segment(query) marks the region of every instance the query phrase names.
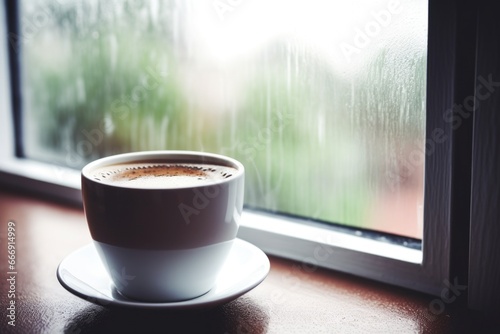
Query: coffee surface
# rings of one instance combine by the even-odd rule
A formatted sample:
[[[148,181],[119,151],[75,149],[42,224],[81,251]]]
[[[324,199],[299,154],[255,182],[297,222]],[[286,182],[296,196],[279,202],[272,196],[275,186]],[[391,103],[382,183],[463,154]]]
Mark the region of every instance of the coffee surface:
[[[108,184],[126,187],[137,188],[174,188],[198,186],[208,185],[229,178],[238,171],[234,168],[226,166],[207,164],[185,163],[164,163],[134,162],[132,163],[117,164],[96,168],[92,173],[92,178],[97,181]]]

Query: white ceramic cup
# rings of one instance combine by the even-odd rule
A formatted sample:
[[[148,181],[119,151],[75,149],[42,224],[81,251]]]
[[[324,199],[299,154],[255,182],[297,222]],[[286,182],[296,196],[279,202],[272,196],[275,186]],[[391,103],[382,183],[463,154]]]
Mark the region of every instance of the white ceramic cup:
[[[129,298],[150,302],[170,302],[191,299],[207,293],[214,285],[219,272],[230,251],[238,230],[243,205],[244,183],[244,167],[240,162],[225,156],[201,152],[181,151],[146,151],[110,156],[91,162],[82,169],[82,193],[85,212],[90,232],[102,261],[118,292]],[[151,176],[146,182],[133,183],[112,181],[114,175],[123,172],[123,164],[133,163],[143,164],[146,171],[154,173],[155,165],[163,173],[172,166],[193,170],[193,163],[233,168],[223,177],[208,177],[198,183],[187,176],[168,176],[170,181],[177,177],[178,182],[163,184],[160,179],[166,175]],[[154,177],[160,176],[158,183]]]

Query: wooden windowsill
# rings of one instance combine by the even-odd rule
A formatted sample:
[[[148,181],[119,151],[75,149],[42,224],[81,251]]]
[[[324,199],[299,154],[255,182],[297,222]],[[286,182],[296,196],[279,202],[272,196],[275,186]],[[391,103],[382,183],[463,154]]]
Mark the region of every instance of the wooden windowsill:
[[[0,320],[0,332],[34,333],[39,332],[51,333],[66,332],[72,333],[123,332],[171,332],[236,333],[335,333],[340,332],[367,333],[451,332],[455,330],[477,329],[478,323],[475,316],[454,303],[444,304],[434,297],[374,282],[345,274],[308,266],[301,263],[270,256],[271,271],[263,283],[243,296],[227,304],[203,311],[168,312],[114,309],[93,304],[71,294],[60,285],[56,277],[56,269],[61,260],[74,250],[87,244],[91,241],[82,209],[11,191],[0,190],[0,232],[2,248],[0,261],[1,283],[1,293],[0,298],[4,316]],[[8,267],[5,243],[7,239],[7,224],[10,220],[16,223],[16,272],[15,298],[8,297],[9,289],[7,278]],[[16,303],[16,314],[15,329],[8,324],[9,319],[5,317],[5,307],[13,298]],[[438,305],[445,305],[444,310],[436,309]]]

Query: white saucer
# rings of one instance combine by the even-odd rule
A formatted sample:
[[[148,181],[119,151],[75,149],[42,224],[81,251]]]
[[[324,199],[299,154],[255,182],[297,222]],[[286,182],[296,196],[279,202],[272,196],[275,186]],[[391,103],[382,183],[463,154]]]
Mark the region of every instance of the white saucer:
[[[165,303],[152,303],[137,301],[124,297],[116,291],[109,277],[102,264],[97,252],[92,244],[86,246],[75,251],[66,257],[58,266],[57,275],[59,282],[70,292],[88,301],[104,306],[116,306],[138,308],[161,309],[191,309],[212,307],[235,299],[254,288],[264,280],[270,269],[269,259],[258,247],[240,239],[236,239],[230,254],[214,287],[207,293],[199,297],[185,301]]]

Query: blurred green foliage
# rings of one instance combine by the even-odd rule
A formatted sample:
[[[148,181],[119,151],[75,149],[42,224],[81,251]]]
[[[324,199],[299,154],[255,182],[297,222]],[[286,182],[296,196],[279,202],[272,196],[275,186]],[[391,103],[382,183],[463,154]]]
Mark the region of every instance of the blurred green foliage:
[[[363,226],[373,200],[380,188],[376,183],[383,183],[388,153],[402,151],[405,144],[422,141],[425,121],[425,55],[417,55],[402,65],[408,75],[401,76],[390,53],[381,52],[362,74],[353,79],[340,76],[323,60],[316,57],[305,48],[288,48],[289,40],[278,41],[258,52],[250,64],[243,62],[236,73],[232,67],[198,71],[208,66],[190,52],[188,36],[179,27],[169,22],[184,18],[167,2],[160,2],[159,15],[162,23],[157,23],[148,11],[137,7],[136,1],[122,1],[120,11],[109,9],[102,0],[95,7],[83,1],[79,5],[51,8],[54,20],[24,45],[23,62],[24,120],[29,133],[26,150],[29,157],[77,168],[98,157],[129,151],[165,149],[201,150],[222,153],[239,159],[246,167],[246,202],[248,206],[355,226]],[[190,90],[194,84],[211,91],[213,84],[225,99],[211,102],[198,90]],[[212,80],[213,70],[218,80]]]

